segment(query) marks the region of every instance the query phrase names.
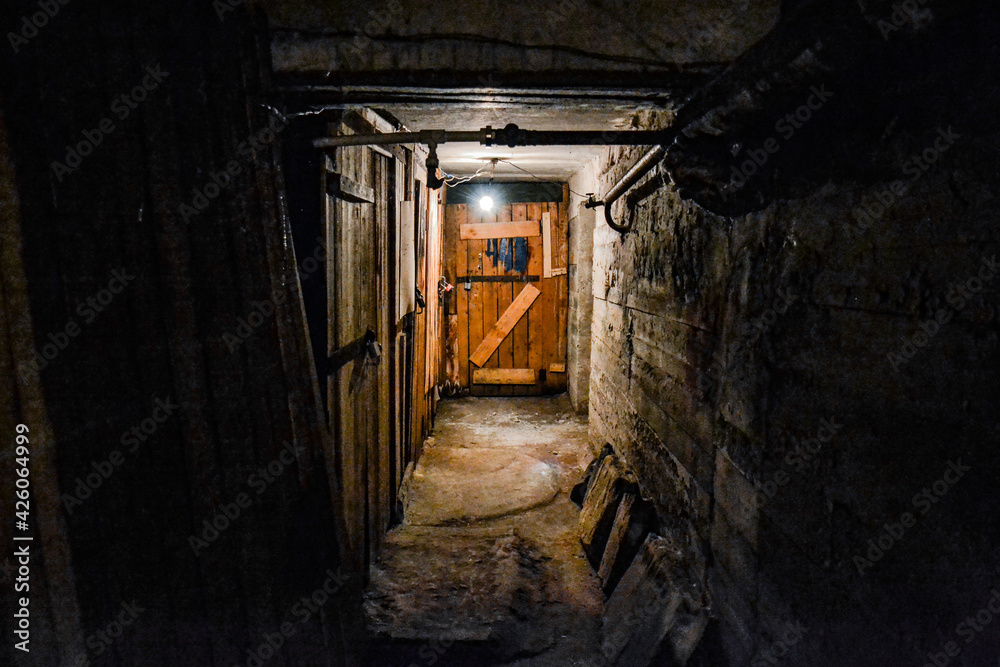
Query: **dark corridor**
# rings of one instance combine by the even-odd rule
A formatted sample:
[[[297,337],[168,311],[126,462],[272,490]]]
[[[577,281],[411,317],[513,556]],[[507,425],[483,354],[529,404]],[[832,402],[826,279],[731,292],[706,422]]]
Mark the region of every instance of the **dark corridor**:
[[[259,0],[169,3],[10,0],[0,13],[0,507],[1,663],[15,665],[619,665],[888,665],[994,667],[1000,663],[998,385],[998,8],[980,0],[563,1],[547,3]]]

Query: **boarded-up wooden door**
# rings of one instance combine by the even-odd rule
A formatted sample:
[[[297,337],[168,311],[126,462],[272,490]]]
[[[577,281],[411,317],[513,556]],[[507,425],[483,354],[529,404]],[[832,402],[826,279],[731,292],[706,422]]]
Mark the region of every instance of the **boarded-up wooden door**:
[[[468,204],[446,205],[445,272],[455,291],[449,300],[449,360],[446,371],[452,386],[457,385],[475,395],[524,395],[562,392],[566,389],[567,255],[567,230],[566,197],[560,202],[505,204],[488,213]]]

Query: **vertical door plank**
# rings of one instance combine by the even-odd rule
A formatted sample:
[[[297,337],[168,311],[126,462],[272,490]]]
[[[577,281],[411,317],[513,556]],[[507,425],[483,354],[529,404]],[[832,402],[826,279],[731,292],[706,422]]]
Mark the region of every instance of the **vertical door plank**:
[[[504,313],[510,305],[514,297],[514,285],[510,283],[496,283],[495,288],[497,295],[497,309],[498,317]],[[513,361],[513,341],[510,334],[502,342],[498,349],[497,368],[515,368]],[[511,222],[513,212],[511,205],[504,205],[500,212],[498,222]],[[503,247],[507,253],[513,253],[514,238],[506,238],[498,241],[498,247]],[[515,275],[512,268],[509,272],[501,261],[497,271],[497,275],[504,276],[511,276]],[[500,393],[509,393],[504,390]]]
[[[388,271],[384,259],[389,257],[389,231],[392,223],[391,208],[394,204],[393,177],[394,161],[369,149],[369,154],[374,164],[374,186],[377,204],[375,234],[377,249],[374,269],[377,273],[374,326],[380,343],[384,345],[390,335],[390,322],[387,314],[391,309],[391,298]],[[388,527],[397,487],[395,481],[397,460],[392,455],[391,447],[389,403],[390,375],[386,364],[371,369],[377,403],[375,426],[372,443],[378,451],[377,520],[374,530],[377,539],[373,540],[373,548],[377,550]]]
[[[459,301],[458,267],[457,263],[458,251],[458,241],[455,233],[456,227],[457,206],[445,206],[445,210],[442,245],[441,270],[445,280],[454,286],[453,292],[442,296],[442,346],[441,383],[459,383],[459,337],[458,332],[465,323],[464,315],[460,316]]]
[[[497,284],[492,282],[483,282],[482,287],[482,308],[483,318],[482,329],[484,336],[493,329],[500,314],[497,310]],[[485,239],[480,241],[482,256],[482,269],[481,276],[486,277],[493,277],[503,272],[500,266],[496,258],[492,259],[487,256],[491,249],[495,252],[500,244],[500,239]],[[487,213],[476,207],[479,214],[481,223],[495,224],[499,217],[497,208]],[[498,387],[489,385],[485,386],[481,385],[476,387],[478,393],[489,396],[498,395]],[[481,367],[494,368],[499,368],[498,356],[495,352]]]
[[[471,289],[467,292],[469,304],[469,332],[468,343],[470,351],[476,348],[481,342],[484,336],[483,321],[483,298],[484,284],[479,282],[471,282]],[[474,276],[481,276],[483,271],[480,259],[484,260],[485,242],[477,240],[470,240],[465,242],[467,247],[468,255],[467,275]],[[479,394],[473,387],[468,358],[464,358],[465,372],[464,381],[473,393]],[[468,222],[479,222],[478,215],[474,207],[465,206]]]
[[[553,250],[552,245],[552,228],[553,224],[552,215],[548,212],[543,212],[541,218],[542,241],[543,253],[543,267],[542,278],[548,279],[552,277],[553,260],[552,255]]]
[[[471,381],[468,358],[470,351],[469,343],[472,332],[470,300],[473,291],[465,289],[465,283],[461,280],[470,273],[469,262],[470,242],[459,240],[455,234],[454,250],[456,259],[455,290],[455,297],[457,301],[458,317],[458,356],[457,361],[459,382],[462,388],[467,390],[471,385]],[[468,219],[466,204],[461,204],[447,207],[454,210],[454,224],[457,227]]]
[[[527,367],[539,370],[544,368],[544,360],[543,349],[545,342],[543,327],[544,318],[541,304],[537,304],[526,314],[528,325],[528,341],[527,352],[528,360]],[[542,237],[533,237],[528,239],[529,252],[528,271],[529,275],[541,276],[543,270]],[[525,207],[528,219],[541,219],[542,205],[535,203],[530,203]],[[543,293],[545,288],[544,281],[534,283]],[[537,393],[537,387],[531,393]],[[541,372],[537,376],[541,378]]]
[[[528,319],[527,315],[518,321],[510,335],[512,347],[512,368],[528,368]],[[527,207],[524,203],[512,205],[512,221],[517,222],[527,220]],[[533,392],[533,386],[513,386],[509,388],[511,395],[525,395]],[[523,284],[518,283],[510,285],[512,297],[518,293]],[[519,239],[514,239],[515,245]]]
[[[546,392],[551,389],[551,382],[548,371],[549,366],[557,360],[555,352],[557,332],[556,300],[557,278],[551,277],[551,266],[549,270],[549,277],[544,277],[544,247],[543,249],[543,274],[541,292],[536,307],[540,316],[542,341],[541,368],[545,370],[544,377],[542,384]],[[549,219],[549,230],[556,215],[556,204],[547,202],[542,204],[542,219]],[[549,250],[549,262],[551,262],[551,244]]]

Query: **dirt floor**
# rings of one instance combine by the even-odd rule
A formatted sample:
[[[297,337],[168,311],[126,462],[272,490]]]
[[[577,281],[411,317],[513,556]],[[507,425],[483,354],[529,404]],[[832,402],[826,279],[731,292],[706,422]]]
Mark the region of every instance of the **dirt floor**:
[[[566,396],[536,398],[466,398],[442,401],[433,434],[406,490],[405,521],[391,531],[365,597],[366,620],[371,634],[370,665],[416,667],[435,665],[496,665],[548,667],[591,664],[598,650],[604,598],[597,578],[585,558],[578,539],[579,509],[569,501],[569,493],[589,462],[586,420],[573,414]]]

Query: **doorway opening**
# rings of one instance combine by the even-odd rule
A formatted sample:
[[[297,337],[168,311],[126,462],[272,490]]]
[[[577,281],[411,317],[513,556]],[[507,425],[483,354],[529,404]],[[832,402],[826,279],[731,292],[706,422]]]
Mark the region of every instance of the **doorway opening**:
[[[571,498],[597,452],[588,438],[587,411],[595,215],[583,204],[600,189],[598,159],[614,141],[615,132],[636,128],[635,114],[667,105],[661,94],[609,95],[580,91],[580,98],[511,97],[505,102],[414,102],[385,99],[371,106],[303,104],[288,168],[291,229],[301,264],[311,243],[324,246],[321,268],[303,279],[306,313],[327,409],[345,526],[348,561],[365,579],[365,615],[373,664],[572,664],[599,652],[605,595],[597,566],[581,545],[580,508]],[[438,147],[444,188],[431,190],[433,163],[423,145],[317,145],[317,138],[404,132],[441,126],[462,131],[509,122],[534,130],[607,131],[609,139],[591,145],[484,148],[449,142]]]
[[[566,390],[568,287],[568,184],[544,182],[539,184],[514,182],[459,185],[448,190],[445,206],[442,269],[445,276],[454,276],[454,289],[448,291],[443,307],[448,328],[443,384],[448,395],[501,396],[556,394]]]

